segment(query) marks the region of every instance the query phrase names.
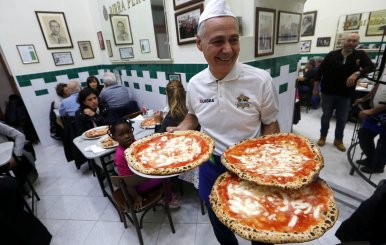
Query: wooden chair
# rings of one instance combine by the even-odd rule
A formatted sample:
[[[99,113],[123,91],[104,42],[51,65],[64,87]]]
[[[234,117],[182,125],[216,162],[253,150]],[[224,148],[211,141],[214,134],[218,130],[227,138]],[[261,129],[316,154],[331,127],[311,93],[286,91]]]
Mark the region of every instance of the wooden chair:
[[[130,221],[135,227],[138,237],[139,241],[141,245],[143,244],[143,240],[141,230],[143,223],[143,219],[146,213],[151,209],[155,209],[156,206],[159,205],[163,206],[168,218],[172,232],[175,233],[174,226],[172,220],[168,203],[165,193],[166,193],[166,183],[152,190],[145,194],[140,194],[143,198],[143,203],[142,207],[138,209],[134,209],[133,205],[134,201],[128,192],[127,187],[135,187],[149,179],[136,175],[132,175],[130,176],[111,176],[111,179],[114,186],[119,188],[112,193],[113,199],[117,205],[119,210],[119,214],[121,219],[124,223],[124,227],[127,228],[126,215]],[[136,213],[142,212],[139,223]],[[160,204],[161,199],[164,198],[164,203]]]

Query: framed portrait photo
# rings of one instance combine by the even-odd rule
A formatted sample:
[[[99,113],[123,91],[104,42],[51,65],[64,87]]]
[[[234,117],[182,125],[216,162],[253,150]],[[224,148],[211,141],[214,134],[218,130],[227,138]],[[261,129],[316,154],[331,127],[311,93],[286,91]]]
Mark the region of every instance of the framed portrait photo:
[[[90,59],[94,58],[94,56],[92,48],[91,43],[90,41],[78,41],[78,44],[82,59]]]
[[[54,52],[53,54],[52,52],[53,59],[56,66],[67,65],[69,65],[74,64],[73,59],[71,53],[72,52]]]
[[[279,11],[278,25],[277,36],[277,44],[294,43],[300,42],[299,41],[300,35],[300,30],[301,14],[297,13],[283,11]]]
[[[133,44],[133,42],[130,24],[129,17],[128,15],[110,15],[110,19],[114,40],[115,44],[118,45],[124,45]]]
[[[180,9],[195,3],[197,3],[203,0],[173,0],[174,11],[175,10]]]
[[[316,46],[319,47],[329,47],[330,45],[331,37],[320,37],[316,39],[318,40],[317,41]]]
[[[347,15],[344,24],[344,30],[347,31],[354,30],[358,30],[360,26],[361,22],[361,13],[357,14],[355,14]]]
[[[311,40],[302,40],[304,41],[300,41],[300,53],[310,52],[311,48]]]
[[[149,39],[141,39],[140,42],[141,53],[150,53],[150,44]]]
[[[109,57],[113,57],[113,53],[112,49],[111,42],[110,40],[106,40],[106,44]]]
[[[169,82],[170,81],[174,80],[181,81],[181,75],[179,74],[169,74],[168,77]]]
[[[309,11],[311,12],[307,12],[303,13],[302,17],[301,26],[301,36],[313,36],[315,31],[315,27],[317,14],[317,11]]]
[[[71,48],[73,47],[73,45],[67,24],[64,13],[62,12],[51,12],[35,11],[46,45],[48,49]]]
[[[27,44],[25,45],[16,45],[18,51],[23,64],[39,63],[39,60],[33,44]]]
[[[120,55],[121,59],[127,59],[134,58],[133,48],[132,47],[129,47],[125,48],[119,48]]]
[[[105,50],[105,46],[103,36],[101,31],[99,31],[98,33],[97,31],[98,40],[100,47],[101,50]]]
[[[194,37],[197,33],[199,18],[203,10],[203,4],[201,4],[191,8],[175,13],[176,32],[178,45],[181,45],[191,43],[195,43],[196,38]]]
[[[255,43],[255,57],[273,54],[274,52],[274,44],[275,36],[274,38],[275,28],[276,10],[274,9],[260,8],[256,8]]]
[[[383,28],[381,30],[380,27],[384,26],[384,21],[386,18],[386,9],[384,10],[382,10],[370,12],[370,13],[366,30],[366,36],[382,36],[384,31]]]

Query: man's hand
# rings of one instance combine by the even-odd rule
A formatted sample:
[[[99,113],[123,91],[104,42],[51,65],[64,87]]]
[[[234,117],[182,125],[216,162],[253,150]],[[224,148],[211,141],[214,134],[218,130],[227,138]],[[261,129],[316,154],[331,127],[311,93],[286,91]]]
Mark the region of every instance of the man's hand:
[[[356,85],[356,80],[357,82],[358,75],[354,73],[355,74],[353,74],[349,77],[348,78],[346,81],[346,86],[351,87]]]
[[[363,98],[359,98],[354,101],[354,105],[361,104],[359,103],[364,103],[366,100],[362,97]]]
[[[83,109],[85,110],[83,111],[85,115],[87,115],[91,117],[93,117],[96,113],[90,109],[89,108],[85,108],[87,109]]]
[[[359,117],[362,119],[364,119],[372,115],[373,113],[372,109],[367,109],[369,110],[364,110],[359,112]]]

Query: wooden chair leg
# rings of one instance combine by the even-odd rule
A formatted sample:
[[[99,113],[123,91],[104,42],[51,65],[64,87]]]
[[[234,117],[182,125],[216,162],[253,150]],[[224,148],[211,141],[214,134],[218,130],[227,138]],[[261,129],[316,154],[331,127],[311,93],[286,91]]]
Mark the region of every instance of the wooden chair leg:
[[[201,210],[201,214],[204,215],[205,215],[205,211],[204,202],[201,198],[199,198]]]
[[[145,244],[143,242],[142,234],[141,233],[141,229],[135,212],[132,208],[131,210],[131,214],[134,224],[138,237],[140,243],[141,245]]]

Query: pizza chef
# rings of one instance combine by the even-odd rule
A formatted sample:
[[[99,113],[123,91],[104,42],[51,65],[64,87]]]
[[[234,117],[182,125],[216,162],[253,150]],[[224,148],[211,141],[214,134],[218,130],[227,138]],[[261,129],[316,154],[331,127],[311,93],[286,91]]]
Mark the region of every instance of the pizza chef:
[[[208,64],[208,68],[195,75],[189,82],[187,93],[187,102],[188,113],[183,121],[176,127],[167,127],[169,132],[180,130],[194,129],[201,124],[201,130],[210,136],[215,140],[215,152],[212,158],[199,167],[199,193],[208,208],[208,212],[217,240],[222,244],[239,244],[233,232],[220,222],[211,209],[208,197],[216,178],[227,170],[221,163],[220,158],[223,151],[228,147],[245,139],[280,132],[279,126],[276,118],[278,111],[278,95],[274,88],[271,77],[268,72],[239,62],[238,57],[240,49],[239,34],[239,25],[237,19],[230,9],[225,0],[210,0],[199,18],[199,25],[196,38],[197,48],[202,52]],[[252,244],[265,244],[258,242],[252,242]]]

